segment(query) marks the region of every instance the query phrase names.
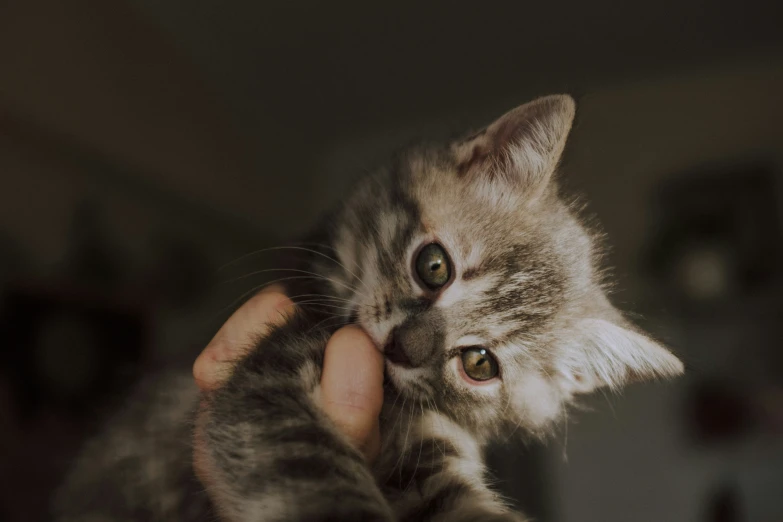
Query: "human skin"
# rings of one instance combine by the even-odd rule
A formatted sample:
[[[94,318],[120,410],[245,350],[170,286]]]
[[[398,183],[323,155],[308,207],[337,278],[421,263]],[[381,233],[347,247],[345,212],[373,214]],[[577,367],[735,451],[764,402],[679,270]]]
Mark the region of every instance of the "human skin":
[[[357,326],[346,326],[337,331],[327,343],[321,381],[321,400],[323,409],[354,445],[363,452],[368,462],[373,462],[380,450],[379,416],[383,400],[383,357],[368,336]],[[282,324],[295,310],[295,306],[279,287],[272,286],[257,294],[236,311],[221,328],[194,362],[193,371],[195,382],[202,391],[208,392],[219,388],[230,375],[234,364],[252,345],[252,341],[265,334],[271,326]],[[194,433],[194,470],[204,486],[209,486],[211,474],[201,434],[205,414],[201,412]]]

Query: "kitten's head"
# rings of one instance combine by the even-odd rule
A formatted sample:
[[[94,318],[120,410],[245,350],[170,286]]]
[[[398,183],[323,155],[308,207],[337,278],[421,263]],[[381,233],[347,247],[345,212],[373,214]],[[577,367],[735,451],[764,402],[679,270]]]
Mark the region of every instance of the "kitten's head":
[[[549,96],[514,109],[477,134],[439,146],[417,147],[399,155],[391,166],[360,183],[341,213],[332,239],[338,259],[346,269],[328,274],[339,282],[334,289],[351,303],[351,312],[385,353],[388,379],[399,394],[427,406],[433,404],[474,430],[494,430],[506,425],[520,425],[532,432],[540,431],[557,418],[574,395],[605,386],[617,388],[632,380],[674,376],[684,371],[679,359],[631,326],[608,301],[598,268],[599,256],[594,238],[559,194],[553,178],[575,115],[575,103],[569,96]]]

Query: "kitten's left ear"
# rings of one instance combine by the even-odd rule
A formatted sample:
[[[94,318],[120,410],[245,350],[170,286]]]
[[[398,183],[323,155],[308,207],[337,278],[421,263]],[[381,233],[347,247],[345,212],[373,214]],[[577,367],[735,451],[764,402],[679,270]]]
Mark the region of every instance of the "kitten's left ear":
[[[553,95],[540,98],[511,110],[482,131],[464,140],[454,143],[452,148],[456,158],[459,176],[476,177],[486,176],[505,179],[528,189],[542,189],[546,186],[562,155],[575,114],[575,102],[569,95]]]
[[[603,319],[586,319],[578,322],[576,334],[565,348],[563,357],[558,366],[560,376],[564,379],[563,386],[571,393],[587,393],[601,387],[619,388],[631,382],[674,377],[683,373],[684,369],[683,363],[668,350],[651,339],[626,326]]]

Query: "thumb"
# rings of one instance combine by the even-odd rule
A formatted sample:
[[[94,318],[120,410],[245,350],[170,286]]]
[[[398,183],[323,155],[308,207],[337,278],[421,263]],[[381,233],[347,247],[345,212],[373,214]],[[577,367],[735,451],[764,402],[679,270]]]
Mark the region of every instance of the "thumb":
[[[374,460],[379,447],[379,417],[383,401],[383,357],[366,333],[356,327],[349,326],[338,330],[332,337],[326,347],[321,384],[321,395],[323,408],[341,430],[357,448],[363,451],[368,460]]]

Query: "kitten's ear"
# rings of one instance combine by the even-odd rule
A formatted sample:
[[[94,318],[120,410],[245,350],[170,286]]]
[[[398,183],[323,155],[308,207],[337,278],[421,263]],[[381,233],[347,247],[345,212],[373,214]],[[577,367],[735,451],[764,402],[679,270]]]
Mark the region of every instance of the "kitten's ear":
[[[628,328],[603,319],[589,319],[580,321],[577,327],[578,335],[572,340],[573,345],[566,347],[564,360],[560,361],[559,372],[564,379],[564,385],[570,393],[587,393],[601,387],[619,388],[631,382],[674,377],[683,373],[684,367],[681,361],[665,348],[649,338]]]
[[[511,110],[482,131],[464,140],[454,143],[452,147],[456,158],[459,176],[482,176],[500,177],[529,189],[542,188],[546,186],[562,155],[575,114],[575,102],[569,95],[553,95],[540,98]]]

